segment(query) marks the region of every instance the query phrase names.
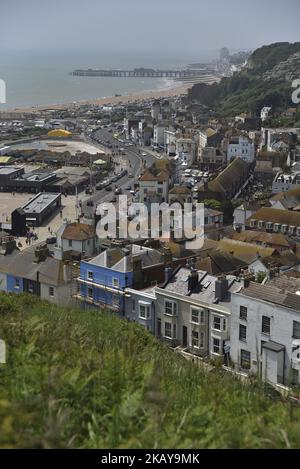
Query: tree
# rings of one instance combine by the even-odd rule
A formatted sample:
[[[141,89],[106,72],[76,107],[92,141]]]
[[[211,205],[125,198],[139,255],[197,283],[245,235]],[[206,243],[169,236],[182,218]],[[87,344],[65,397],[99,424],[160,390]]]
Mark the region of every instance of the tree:
[[[210,208],[214,210],[221,211],[222,206],[220,201],[213,199],[205,199],[203,202],[205,206],[205,207]]]

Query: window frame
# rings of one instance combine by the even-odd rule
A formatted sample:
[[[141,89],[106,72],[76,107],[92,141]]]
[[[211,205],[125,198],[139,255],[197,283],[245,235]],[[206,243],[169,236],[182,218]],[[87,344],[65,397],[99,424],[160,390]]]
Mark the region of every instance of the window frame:
[[[177,302],[171,300],[165,299],[164,304],[164,314],[168,316],[173,317],[177,316],[178,309]],[[171,313],[167,312],[167,303],[170,303],[172,312]],[[175,309],[175,314],[174,312]]]
[[[213,319],[212,328],[213,330],[221,332],[222,330],[222,326],[221,319],[223,319],[219,316],[215,315],[213,315]],[[215,322],[216,318],[219,322],[219,326],[221,327],[217,328],[215,326]]]
[[[144,320],[148,320],[151,319],[151,308],[150,304],[146,305],[147,304],[140,304],[139,302],[139,318]],[[145,316],[142,316],[141,313],[141,308],[144,308],[145,310]]]
[[[120,287],[120,282],[119,278],[115,277],[112,277],[112,286],[118,288]]]
[[[271,318],[268,316],[263,315],[261,321],[261,333],[265,335],[270,336],[271,330]],[[264,319],[267,319],[268,325],[268,329],[270,329],[266,332],[264,329],[265,323],[264,324]]]
[[[251,368],[251,352],[247,350],[243,349],[240,349],[240,367],[244,370],[250,370]],[[243,358],[243,353],[249,354],[249,359],[247,359]],[[249,367],[247,366],[243,366],[243,362],[246,361],[244,360],[249,361]]]
[[[246,326],[243,324],[239,323],[239,341],[246,342],[247,340],[247,326]],[[242,337],[241,331],[243,331],[241,330],[245,331],[245,337]]]
[[[247,321],[248,313],[248,308],[246,306],[240,305],[239,315],[239,319],[245,321]],[[243,308],[243,313],[242,311]]]
[[[198,325],[202,325],[205,323],[204,318],[204,310],[202,309],[198,309],[194,307],[191,307],[190,314],[191,312],[191,317],[190,322],[193,324]],[[193,320],[193,313],[197,313],[198,317],[198,319],[197,321]]]
[[[213,336],[212,337],[212,352],[213,354],[221,356],[222,355],[221,351],[221,347],[222,343],[221,338]],[[213,342],[218,341],[219,345],[217,347],[218,347],[218,351],[215,351],[216,344]]]

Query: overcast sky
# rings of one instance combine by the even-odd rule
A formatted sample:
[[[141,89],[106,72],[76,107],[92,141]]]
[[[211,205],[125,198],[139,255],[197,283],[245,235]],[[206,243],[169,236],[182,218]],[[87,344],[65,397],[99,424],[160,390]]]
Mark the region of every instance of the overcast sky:
[[[210,50],[225,46],[236,49],[252,49],[262,45],[280,41],[299,41],[300,0],[143,0],[0,0],[0,49],[67,49],[102,50],[189,51]]]

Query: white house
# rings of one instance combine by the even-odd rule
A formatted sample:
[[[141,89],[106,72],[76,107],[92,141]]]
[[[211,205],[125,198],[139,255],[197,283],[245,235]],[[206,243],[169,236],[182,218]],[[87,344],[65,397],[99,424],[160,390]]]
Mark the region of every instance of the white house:
[[[266,120],[269,116],[270,112],[272,108],[270,107],[266,107],[266,106],[261,109],[260,117],[262,122]]]
[[[246,280],[243,287],[240,291],[231,293],[230,347],[230,356],[236,369],[243,371],[257,373],[265,380],[275,384],[289,385],[294,384],[299,384],[300,358],[300,297],[297,291],[291,292],[268,283],[264,285]]]
[[[165,170],[159,170],[153,167],[151,167],[146,169],[139,179],[139,202],[164,202],[168,200],[169,182],[169,172]]]
[[[229,162],[233,158],[239,157],[245,161],[249,163],[253,162],[255,157],[255,146],[253,142],[247,136],[243,136],[239,135],[241,136],[231,138],[228,144],[227,153],[227,158]]]
[[[84,223],[75,222],[71,223],[66,220],[57,231],[56,236],[56,244],[54,248],[54,254],[57,259],[63,259],[65,252],[72,251],[78,253],[83,257],[91,257],[94,255],[97,248],[97,238],[95,228],[91,225]]]
[[[159,123],[153,126],[153,144],[156,146],[164,145],[165,142],[164,137],[165,126],[163,124]]]
[[[190,138],[177,138],[176,141],[176,153],[178,156],[182,165],[183,162],[186,166],[191,166],[193,163],[195,159],[196,155],[196,144],[194,140]]]

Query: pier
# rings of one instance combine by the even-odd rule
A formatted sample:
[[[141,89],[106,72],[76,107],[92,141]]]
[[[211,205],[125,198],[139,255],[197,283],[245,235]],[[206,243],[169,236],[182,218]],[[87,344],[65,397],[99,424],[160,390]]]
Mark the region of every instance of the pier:
[[[145,68],[137,68],[132,70],[108,69],[82,69],[74,70],[70,75],[79,76],[102,77],[127,77],[163,78],[171,78],[175,79],[186,78],[195,78],[203,76],[204,71],[190,69],[174,70],[157,70]]]

